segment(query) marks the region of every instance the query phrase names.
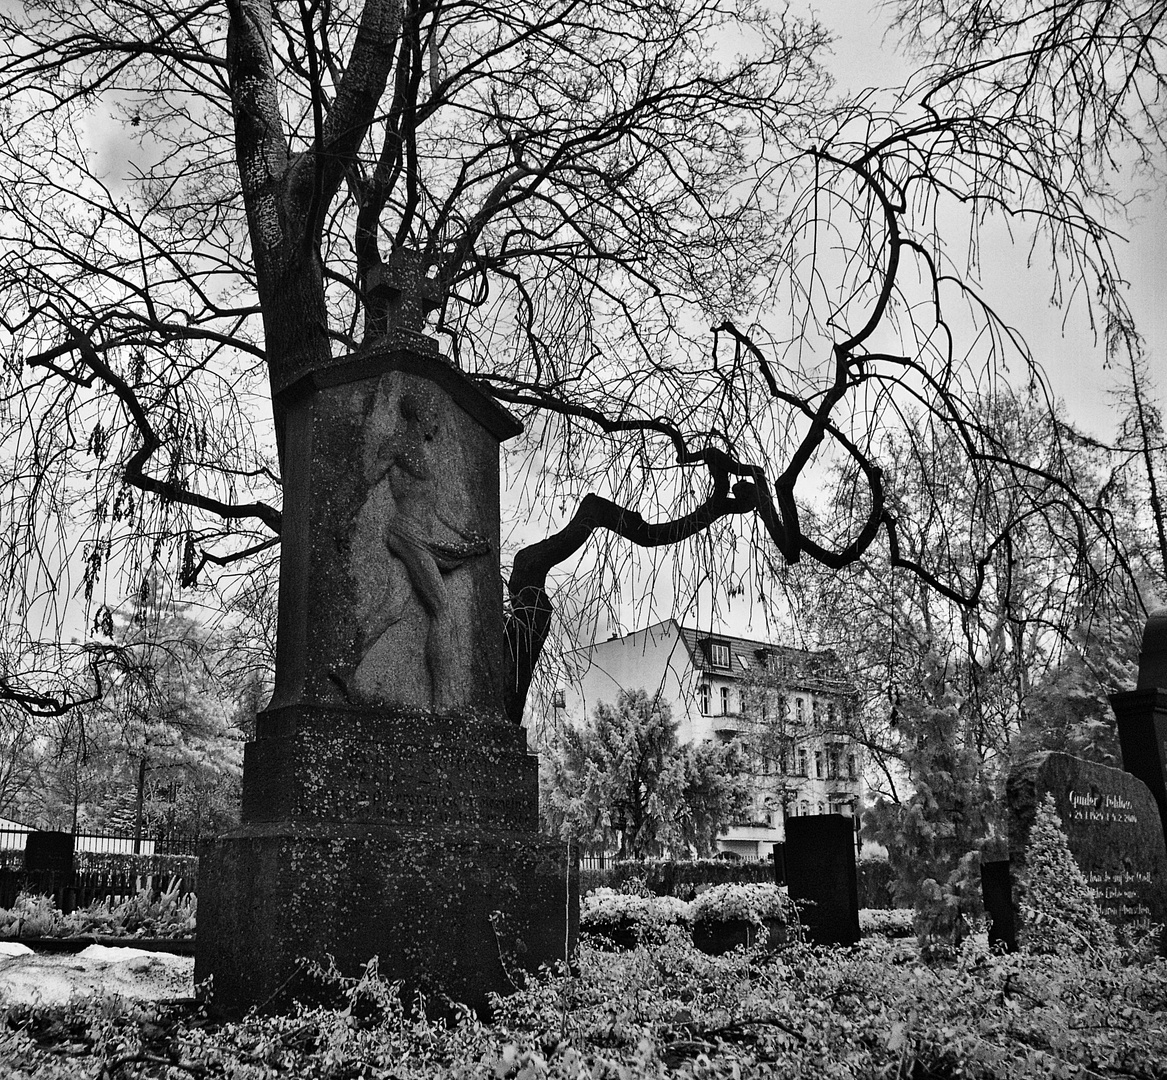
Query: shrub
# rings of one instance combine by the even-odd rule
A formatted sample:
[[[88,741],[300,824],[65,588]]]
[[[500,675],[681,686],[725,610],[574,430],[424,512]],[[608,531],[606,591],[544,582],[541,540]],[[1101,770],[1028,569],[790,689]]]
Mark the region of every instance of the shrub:
[[[891,890],[896,876],[888,859],[860,859],[857,864],[857,880],[860,909],[892,909],[897,906]]]
[[[690,904],[675,897],[643,896],[602,888],[583,896],[581,903],[580,925],[584,929],[616,925],[625,922],[656,924],[663,925],[690,921]]]
[[[715,886],[699,894],[689,905],[693,922],[708,921],[742,920],[759,925],[763,919],[778,919],[784,922],[791,921],[792,906],[787,896],[774,884],[727,884]]]
[[[880,934],[891,936],[902,936],[912,933],[914,928],[914,909],[877,909],[861,908],[859,912],[860,931],[863,935]]]

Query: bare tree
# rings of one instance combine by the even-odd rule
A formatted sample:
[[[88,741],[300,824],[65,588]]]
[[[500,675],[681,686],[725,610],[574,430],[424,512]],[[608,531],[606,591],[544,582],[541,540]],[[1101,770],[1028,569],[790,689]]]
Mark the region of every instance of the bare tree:
[[[1066,130],[1067,104],[1005,90],[976,96],[1016,59],[956,48],[900,95],[835,100],[817,60],[828,39],[816,23],[751,3],[688,0],[489,4],[427,0],[232,0],[166,12],[133,0],[51,0],[0,16],[0,103],[8,135],[0,159],[0,306],[9,354],[3,403],[9,439],[4,567],[18,627],[36,612],[56,626],[76,589],[102,631],[113,564],[133,583],[168,564],[188,586],[216,569],[223,589],[277,541],[282,416],[265,437],[266,396],[303,370],[382,338],[434,330],[467,374],[526,421],[527,495],[549,534],[516,551],[509,580],[510,715],[517,721],[554,618],[548,576],[600,535],[644,550],[745,536],[786,564],[805,557],[839,570],[880,544],[888,560],[957,603],[975,604],[1004,535],[1057,488],[1084,534],[1108,529],[1063,475],[1012,461],[977,406],[1009,361],[1040,383],[1037,363],[976,288],[976,227],[993,215],[1022,223],[1027,241],[1047,240],[1066,292],[1099,296],[1108,322],[1127,320],[1103,214],[1114,201],[1099,175],[1130,101],[1111,102],[1112,123]],[[976,551],[933,545],[934,562],[910,553],[880,454],[884,433],[920,410],[950,431],[962,455],[1020,492],[1014,512]],[[852,529],[822,528],[809,512],[828,460],[843,460]],[[1034,84],[1058,67],[1031,42]],[[969,244],[946,242],[951,222],[975,226]],[[1121,56],[1134,77],[1156,46]],[[1048,46],[1071,64],[1073,37]]]

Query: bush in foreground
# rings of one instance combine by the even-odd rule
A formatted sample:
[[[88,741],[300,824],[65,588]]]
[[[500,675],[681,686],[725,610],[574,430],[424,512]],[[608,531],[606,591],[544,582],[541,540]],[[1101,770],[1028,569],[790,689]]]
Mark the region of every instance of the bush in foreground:
[[[825,951],[796,946],[771,957],[739,950],[718,958],[696,952],[679,926],[658,942],[620,955],[582,948],[578,974],[549,976],[499,1002],[491,1024],[464,1013],[448,1027],[405,1012],[375,971],[348,985],[343,1007],[211,1028],[191,1009],[138,1008],[111,1002],[91,1002],[64,1010],[10,1009],[0,1037],[0,1072],[17,1077],[59,1078],[77,1076],[243,1078],[483,1078],[487,1080],[569,1080],[679,1076],[713,1080],[769,1076],[823,1078],[957,1077],[1008,1078],[1128,1076],[1151,1078],[1167,1076],[1167,968],[1161,960],[1137,965],[1116,951],[1093,956],[999,956],[970,941],[951,965],[925,966],[914,943],[868,942],[853,950]]]

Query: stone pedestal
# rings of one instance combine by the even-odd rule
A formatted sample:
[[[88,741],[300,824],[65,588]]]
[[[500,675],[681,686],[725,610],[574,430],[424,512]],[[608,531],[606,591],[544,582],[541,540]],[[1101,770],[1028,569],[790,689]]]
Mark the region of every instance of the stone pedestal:
[[[1144,629],[1136,690],[1110,695],[1110,703],[1116,716],[1124,769],[1136,776],[1147,785],[1157,804],[1165,835],[1167,835],[1167,688],[1167,634],[1167,608],[1151,613]]]
[[[212,1012],[235,1016],[252,1007],[278,1011],[317,992],[302,963],[334,957],[341,974],[355,976],[376,955],[381,973],[438,1003],[445,997],[483,1009],[490,992],[507,993],[528,970],[569,957],[578,924],[578,870],[568,862],[566,846],[537,834],[537,767],[522,730],[505,719],[502,592],[499,558],[498,443],[520,431],[517,422],[421,340],[351,356],[325,369],[304,372],[277,393],[286,415],[285,480],[275,694],[245,752],[242,827],[202,849],[195,981],[212,978]]]

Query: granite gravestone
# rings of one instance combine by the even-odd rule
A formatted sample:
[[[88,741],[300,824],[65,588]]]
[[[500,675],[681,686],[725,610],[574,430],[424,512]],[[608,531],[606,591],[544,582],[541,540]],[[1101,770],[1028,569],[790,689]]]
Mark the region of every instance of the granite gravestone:
[[[784,857],[786,880],[791,900],[813,902],[801,915],[809,941],[815,944],[855,944],[860,938],[854,823],[851,817],[843,815],[811,815],[788,818],[785,823]]]
[[[314,994],[301,961],[334,957],[342,975],[355,976],[376,955],[382,975],[434,997],[444,995],[482,1010],[491,991],[507,992],[521,971],[568,957],[578,923],[578,872],[568,861],[565,845],[537,833],[537,760],[527,753],[524,731],[504,718],[503,620],[499,557],[499,443],[522,430],[513,418],[442,357],[428,338],[402,331],[396,338],[276,388],[278,405],[286,410],[283,519],[275,692],[245,751],[242,826],[201,850],[197,982],[212,977],[212,1009],[224,1017],[252,1008],[280,1009]]]
[[[1167,833],[1167,607],[1154,612],[1148,617],[1143,636],[1136,690],[1110,695],[1110,702],[1117,720],[1124,769],[1138,777],[1147,785],[1156,801],[1165,833]]]
[[[1138,929],[1153,923],[1167,923],[1167,856],[1157,804],[1144,782],[1129,773],[1058,752],[1032,755],[1013,769],[1007,783],[1010,861],[1014,883],[1024,874],[1025,856],[1037,807],[1046,794],[1052,794],[1070,849],[1095,896],[1101,913],[1116,926]]]

